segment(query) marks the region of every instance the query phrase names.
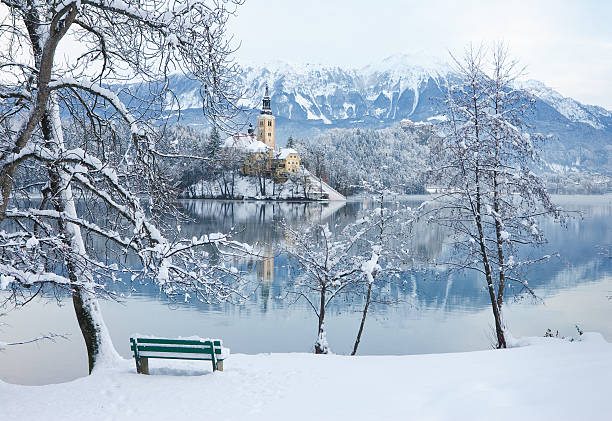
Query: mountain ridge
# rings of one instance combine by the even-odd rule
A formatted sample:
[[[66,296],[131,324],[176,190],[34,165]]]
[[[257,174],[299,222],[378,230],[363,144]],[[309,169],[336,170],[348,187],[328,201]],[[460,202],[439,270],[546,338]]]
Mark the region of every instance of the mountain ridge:
[[[388,57],[377,63],[357,68],[328,65],[291,63],[278,60],[268,64],[246,65],[240,68],[239,82],[246,94],[238,105],[245,111],[238,123],[254,122],[265,86],[269,86],[273,112],[277,119],[277,142],[283,144],[287,137],[312,137],[329,128],[384,128],[406,119],[414,121],[434,121],[444,113],[444,99],[448,84],[457,77],[451,66],[432,57],[402,54]],[[552,135],[544,151],[544,157],[554,171],[585,170],[612,174],[612,111],[596,105],[586,105],[570,97],[566,97],[539,81],[525,80],[517,83],[517,88],[523,90],[534,99],[534,107],[525,119],[527,124],[539,132]],[[201,118],[189,117],[200,107],[199,88],[193,81],[179,79],[178,100],[185,112],[183,124],[201,124]]]

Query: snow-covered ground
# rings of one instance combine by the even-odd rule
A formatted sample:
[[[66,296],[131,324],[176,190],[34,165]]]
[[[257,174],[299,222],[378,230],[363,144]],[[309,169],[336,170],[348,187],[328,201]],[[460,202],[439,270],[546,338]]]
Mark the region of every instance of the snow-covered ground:
[[[579,343],[547,338],[534,338],[515,342],[524,346],[501,351],[493,350],[463,353],[398,356],[371,356],[353,357],[336,355],[286,354],[233,355],[225,361],[225,371],[212,373],[208,362],[150,360],[151,376],[136,375],[133,361],[125,360],[115,369],[103,369],[90,376],[67,383],[35,387],[13,385],[0,382],[0,416],[1,420],[170,420],[174,419],[265,420],[588,420],[609,420],[612,409],[609,393],[612,376],[612,346],[598,334],[586,333]]]
[[[284,183],[276,183],[271,179],[266,179],[266,195],[261,194],[258,184],[258,179],[253,176],[245,176],[241,175],[236,177],[233,191],[236,198],[251,199],[287,200],[296,199],[320,199],[323,194],[329,201],[346,201],[346,197],[341,194],[326,183],[312,174],[307,169],[302,169],[299,177],[293,180],[289,180]],[[186,192],[186,197],[203,198],[222,198],[222,192],[217,182],[202,180],[189,188]],[[304,196],[304,180],[307,180],[307,197]]]

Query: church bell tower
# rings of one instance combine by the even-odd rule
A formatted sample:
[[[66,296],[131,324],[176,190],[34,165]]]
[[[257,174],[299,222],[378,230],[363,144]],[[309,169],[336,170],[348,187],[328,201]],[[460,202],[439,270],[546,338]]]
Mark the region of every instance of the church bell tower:
[[[258,118],[257,139],[274,150],[275,146],[275,118],[272,114],[268,87],[266,84],[264,99],[263,97],[263,106],[260,114]]]

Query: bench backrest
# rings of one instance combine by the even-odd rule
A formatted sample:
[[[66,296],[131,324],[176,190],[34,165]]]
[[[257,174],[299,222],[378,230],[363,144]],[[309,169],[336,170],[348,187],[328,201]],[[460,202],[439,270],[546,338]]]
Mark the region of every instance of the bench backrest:
[[[189,359],[210,359],[214,360],[221,359],[222,355],[222,341],[218,339],[202,340],[178,339],[152,338],[130,338],[132,352],[136,358],[166,358]]]

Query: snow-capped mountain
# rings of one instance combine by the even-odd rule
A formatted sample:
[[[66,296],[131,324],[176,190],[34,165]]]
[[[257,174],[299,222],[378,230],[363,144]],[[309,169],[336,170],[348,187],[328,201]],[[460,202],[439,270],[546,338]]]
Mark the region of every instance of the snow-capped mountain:
[[[430,59],[417,61],[414,56],[401,55],[389,57],[381,62],[358,69],[345,69],[337,66],[301,65],[278,62],[261,66],[244,66],[243,71],[243,85],[247,90],[246,99],[243,104],[249,108],[257,108],[265,85],[269,84],[276,115],[292,120],[309,120],[331,125],[349,121],[357,123],[367,121],[372,123],[399,120],[417,115],[430,116],[433,109],[428,104],[430,97],[428,90],[440,97],[441,89],[451,69],[443,63]]]
[[[240,103],[246,113],[244,121],[254,121],[266,84],[270,90],[273,112],[277,118],[277,141],[282,144],[288,136],[311,136],[328,128],[347,127],[382,128],[404,119],[415,121],[434,121],[444,112],[443,100],[448,82],[454,78],[450,64],[424,54],[414,55],[400,54],[361,68],[289,63],[278,61],[266,64],[242,65],[240,78],[245,94]],[[523,81],[517,85],[535,98],[535,106],[527,121],[538,131],[553,135],[545,150],[545,158],[556,170],[587,169],[612,173],[612,112],[601,107],[586,105],[567,97],[537,81]],[[177,77],[174,83],[177,88],[182,108],[199,108],[199,88],[193,81]],[[188,112],[182,115],[191,123]],[[197,116],[193,123],[202,120]]]
[[[589,125],[596,129],[604,129],[612,123],[612,112],[602,107],[589,105],[584,105],[577,101],[571,98],[562,96],[561,94],[545,85],[541,82],[534,80],[523,81],[518,83],[518,87],[526,91],[545,102],[569,120],[576,123],[584,123]]]

